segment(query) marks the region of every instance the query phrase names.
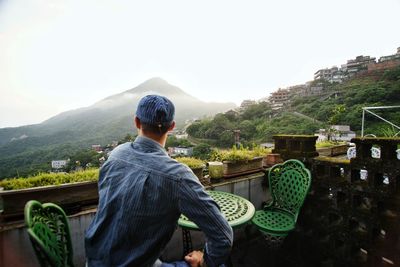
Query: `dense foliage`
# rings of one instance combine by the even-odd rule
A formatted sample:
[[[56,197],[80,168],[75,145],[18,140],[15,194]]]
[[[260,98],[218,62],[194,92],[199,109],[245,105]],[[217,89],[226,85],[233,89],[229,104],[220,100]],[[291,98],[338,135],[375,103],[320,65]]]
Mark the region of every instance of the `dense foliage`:
[[[90,181],[98,181],[98,169],[88,169],[88,170],[69,173],[41,173],[37,175],[25,178],[21,178],[5,179],[0,182],[0,187],[2,187],[6,190],[10,190],[30,188],[42,186],[56,185],[79,182]]]
[[[170,147],[189,147],[194,146],[186,139],[179,139],[174,136],[168,136],[165,147],[166,147],[167,150]]]
[[[212,120],[205,120],[194,123],[188,127],[187,131],[190,136],[197,138],[210,140],[212,144],[215,144],[220,147],[230,147],[235,143],[234,130],[240,130],[240,141],[244,146],[248,146],[254,143],[259,143],[271,140],[273,135],[278,133],[295,134],[312,134],[323,125],[306,118],[300,117],[288,112],[284,112],[277,114],[273,114],[270,104],[263,102],[251,106],[247,109],[241,112],[230,111],[226,113],[217,114]]]
[[[85,168],[86,166],[97,167],[99,166],[99,158],[106,156],[103,154],[99,154],[89,148],[91,144],[77,143],[53,144],[52,138],[49,138],[49,143],[46,145],[44,141],[40,138],[27,138],[12,145],[7,145],[0,148],[0,179],[10,177],[26,177],[51,170],[51,161],[54,160],[70,159],[69,163],[66,169],[68,171],[81,167]],[[123,143],[134,140],[135,135],[126,134],[124,138],[120,139],[117,143]],[[9,150],[16,149],[14,156],[10,156]]]
[[[203,160],[207,160],[210,159],[210,156],[212,152],[213,151],[211,146],[209,144],[203,143],[201,143],[197,145],[193,148],[193,157]]]

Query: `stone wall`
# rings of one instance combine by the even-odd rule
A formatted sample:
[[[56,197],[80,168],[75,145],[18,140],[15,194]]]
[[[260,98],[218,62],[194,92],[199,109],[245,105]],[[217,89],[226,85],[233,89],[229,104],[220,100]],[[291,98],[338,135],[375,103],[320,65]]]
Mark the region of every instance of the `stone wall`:
[[[313,159],[311,166],[313,181],[311,191],[306,201],[300,220],[306,250],[313,251],[314,256],[308,259],[309,263],[326,266],[400,266],[400,161],[396,156],[397,145],[400,144],[400,139],[356,138],[352,140],[356,145],[357,157],[350,161],[324,157],[318,157]],[[381,158],[371,158],[371,146],[380,147],[381,151]]]

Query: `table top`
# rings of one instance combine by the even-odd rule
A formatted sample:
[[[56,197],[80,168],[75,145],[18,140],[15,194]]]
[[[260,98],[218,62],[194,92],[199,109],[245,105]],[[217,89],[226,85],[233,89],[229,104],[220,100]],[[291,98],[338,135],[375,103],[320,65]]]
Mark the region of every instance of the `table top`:
[[[255,211],[254,205],[251,202],[244,198],[230,193],[219,191],[206,191],[214,200],[220,208],[222,213],[225,217],[231,227],[239,226],[244,224],[251,220],[254,215]],[[178,221],[179,226],[187,229],[198,230],[199,228],[196,224],[188,219],[185,215],[181,214],[181,215]]]

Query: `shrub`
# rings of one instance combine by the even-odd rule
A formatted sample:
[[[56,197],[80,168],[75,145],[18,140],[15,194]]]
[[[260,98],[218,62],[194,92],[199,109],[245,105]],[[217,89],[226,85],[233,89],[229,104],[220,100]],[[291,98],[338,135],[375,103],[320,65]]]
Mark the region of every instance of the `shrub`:
[[[217,150],[212,152],[211,159],[213,161],[247,161],[251,160],[255,157],[262,156],[266,155],[267,151],[262,148],[259,148],[255,150],[251,150],[242,147],[238,149],[234,147],[230,150]]]
[[[37,175],[24,178],[13,178],[7,179],[0,181],[0,187],[2,187],[6,190],[12,190],[30,188],[42,186],[56,185],[72,183],[88,181],[98,181],[98,169],[89,169],[87,170],[74,172],[72,173],[41,173]]]
[[[320,148],[331,147],[333,146],[345,144],[346,142],[329,141],[318,141],[320,142],[316,142],[316,148]]]
[[[190,168],[193,169],[197,169],[203,167],[204,167],[204,165],[203,161],[192,157],[180,157],[176,158],[177,161],[186,165]]]
[[[271,153],[271,149],[266,148],[259,146],[255,146],[252,151],[254,157],[262,157],[266,156],[266,155]]]

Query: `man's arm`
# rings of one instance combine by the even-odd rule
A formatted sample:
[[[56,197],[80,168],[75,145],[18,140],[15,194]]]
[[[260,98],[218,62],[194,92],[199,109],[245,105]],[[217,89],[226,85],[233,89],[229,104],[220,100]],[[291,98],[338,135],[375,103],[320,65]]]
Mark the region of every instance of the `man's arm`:
[[[180,211],[192,221],[196,223],[205,234],[207,238],[204,253],[204,260],[208,267],[218,266],[224,263],[229,256],[233,240],[233,233],[232,229],[220,211],[218,206],[215,202],[205,191],[203,187],[192,173],[188,173],[181,181],[180,192]]]

